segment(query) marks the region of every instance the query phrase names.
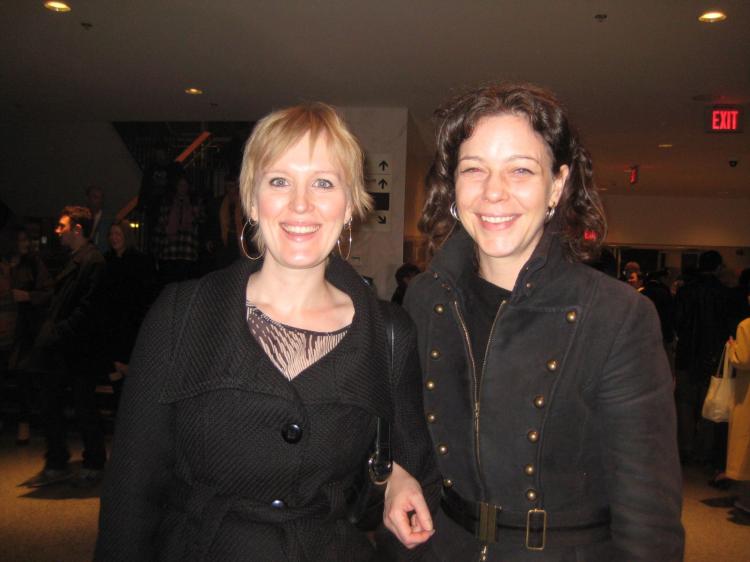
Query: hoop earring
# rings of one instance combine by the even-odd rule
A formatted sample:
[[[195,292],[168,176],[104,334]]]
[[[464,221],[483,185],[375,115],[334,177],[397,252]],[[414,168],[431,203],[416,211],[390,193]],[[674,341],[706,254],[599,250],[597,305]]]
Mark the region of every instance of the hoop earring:
[[[546,211],[545,216],[544,223],[546,224],[550,222],[554,216],[555,215],[556,207],[554,206],[549,206]]]
[[[341,249],[340,236],[337,240],[337,246],[340,257],[345,261],[348,261],[351,253],[352,245],[352,220],[351,217],[344,226],[344,230],[348,230],[348,250],[345,258]]]
[[[252,257],[248,252],[245,245],[244,241],[244,237],[245,231],[248,225],[249,225],[251,229],[257,225],[257,222],[247,219],[244,224],[242,230],[240,234],[240,242],[239,246],[246,258],[253,261],[260,259],[263,255],[261,252],[257,257]]]
[[[451,204],[449,209],[450,213],[454,219],[458,222],[460,222],[460,217],[459,219],[456,203],[454,200]]]

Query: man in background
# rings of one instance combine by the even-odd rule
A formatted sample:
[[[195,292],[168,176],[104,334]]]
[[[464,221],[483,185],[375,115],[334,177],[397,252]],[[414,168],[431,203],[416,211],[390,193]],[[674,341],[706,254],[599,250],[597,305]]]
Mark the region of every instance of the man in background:
[[[103,432],[95,399],[95,393],[98,371],[97,351],[100,347],[97,338],[97,323],[95,319],[96,299],[105,264],[103,256],[89,238],[93,224],[91,211],[88,207],[68,206],[61,211],[56,231],[62,246],[70,250],[69,260],[55,279],[54,291],[48,312],[34,346],[34,353],[38,371],[42,373],[40,389],[41,412],[47,448],[44,469],[25,484],[33,488],[64,481],[74,477],[73,484],[82,487],[94,485],[100,480],[106,457]],[[65,389],[71,387],[71,395],[83,441],[83,469],[74,476],[68,465],[70,455],[67,447],[64,408]]]

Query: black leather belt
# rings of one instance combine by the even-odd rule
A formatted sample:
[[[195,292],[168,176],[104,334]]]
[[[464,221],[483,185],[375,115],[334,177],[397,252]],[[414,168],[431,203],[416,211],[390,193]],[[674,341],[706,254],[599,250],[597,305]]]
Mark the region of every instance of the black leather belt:
[[[537,508],[522,512],[518,511],[507,511],[497,505],[466,500],[450,488],[444,488],[441,500],[441,504],[445,514],[484,543],[521,541],[528,550],[542,550],[547,546],[572,546],[603,541],[610,538],[610,515],[608,508],[602,508],[565,512],[550,512]]]

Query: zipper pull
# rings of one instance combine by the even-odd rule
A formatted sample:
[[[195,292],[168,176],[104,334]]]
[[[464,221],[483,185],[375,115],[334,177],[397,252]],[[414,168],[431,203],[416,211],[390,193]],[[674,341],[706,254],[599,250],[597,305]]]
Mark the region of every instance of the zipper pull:
[[[484,545],[480,551],[479,562],[486,562],[488,558],[488,545]]]

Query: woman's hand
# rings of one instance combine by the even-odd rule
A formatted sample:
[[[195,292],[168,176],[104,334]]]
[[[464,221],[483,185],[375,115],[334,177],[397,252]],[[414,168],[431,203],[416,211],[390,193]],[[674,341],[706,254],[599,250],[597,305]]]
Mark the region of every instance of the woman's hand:
[[[393,470],[388,480],[384,503],[384,524],[399,540],[406,547],[411,549],[427,541],[434,532],[432,518],[421,489],[420,483],[401,467],[397,463],[393,463]]]

